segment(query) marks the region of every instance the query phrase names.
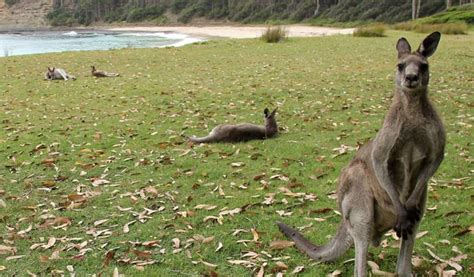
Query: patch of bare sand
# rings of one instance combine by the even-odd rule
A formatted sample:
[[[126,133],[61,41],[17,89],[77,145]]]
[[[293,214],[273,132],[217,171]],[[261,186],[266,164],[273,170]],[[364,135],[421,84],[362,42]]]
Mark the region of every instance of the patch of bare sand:
[[[235,38],[239,39],[260,37],[267,27],[265,26],[152,26],[148,27],[124,27],[108,28],[108,30],[115,31],[136,31],[159,32],[170,32],[186,34],[192,36],[208,38]],[[354,30],[353,28],[346,28],[344,29],[340,28],[322,27],[302,25],[287,25],[289,26],[284,26],[290,37],[308,37],[332,35],[342,34],[347,35],[352,34]]]

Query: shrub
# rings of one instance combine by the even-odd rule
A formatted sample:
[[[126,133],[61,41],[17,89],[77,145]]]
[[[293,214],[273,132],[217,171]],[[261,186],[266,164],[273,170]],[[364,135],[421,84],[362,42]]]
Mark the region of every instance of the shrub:
[[[60,9],[55,9],[50,12],[46,15],[46,17],[51,25],[54,26],[72,26],[75,22],[75,20],[73,14],[69,11],[63,8],[58,8]]]
[[[387,28],[383,25],[373,25],[371,26],[367,26],[358,28],[354,31],[353,36],[358,37],[384,37],[384,33],[386,29]]]
[[[17,3],[19,1],[17,0],[5,0],[5,4],[9,6],[11,6]]]
[[[135,8],[129,11],[127,18],[127,22],[136,22],[146,20],[148,20],[159,17],[164,14],[166,10],[166,6],[150,6],[152,7],[142,8]]]
[[[276,26],[274,27],[268,27],[264,33],[262,34],[261,39],[269,43],[277,43],[283,41],[287,38],[288,34],[288,32],[284,27],[280,26]]]

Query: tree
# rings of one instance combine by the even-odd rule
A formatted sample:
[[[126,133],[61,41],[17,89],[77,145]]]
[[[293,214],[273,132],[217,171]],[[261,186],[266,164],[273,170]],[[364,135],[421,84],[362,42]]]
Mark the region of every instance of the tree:
[[[449,9],[452,5],[452,0],[446,0],[446,8]]]

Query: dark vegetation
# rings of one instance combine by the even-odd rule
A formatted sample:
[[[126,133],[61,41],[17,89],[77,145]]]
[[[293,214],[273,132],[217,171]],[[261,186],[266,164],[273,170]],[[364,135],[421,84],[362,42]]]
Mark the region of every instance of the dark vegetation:
[[[16,4],[18,0],[5,0],[5,4],[9,6]]]
[[[262,0],[93,0],[54,0],[55,9],[47,16],[53,25],[65,25],[75,23],[87,25],[95,21],[118,22],[133,22],[142,21],[169,22],[166,20],[170,15],[182,23],[187,23],[196,18],[206,18],[212,20],[221,20],[245,23],[292,22],[352,22],[372,22],[395,23],[410,20],[412,0],[384,0],[380,1],[366,0]],[[446,10],[446,0],[422,0],[418,14],[420,18]],[[465,21],[472,24],[473,19],[472,5],[466,5],[470,7],[456,11],[456,15],[443,15],[435,19],[441,21]],[[452,1],[454,6],[458,4],[458,1]]]

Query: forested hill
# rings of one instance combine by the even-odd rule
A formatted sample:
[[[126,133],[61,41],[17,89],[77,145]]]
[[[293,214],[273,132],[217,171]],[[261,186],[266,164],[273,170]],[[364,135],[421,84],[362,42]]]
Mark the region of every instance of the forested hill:
[[[205,18],[213,20],[220,20],[247,23],[259,23],[275,21],[300,22],[307,19],[327,19],[337,21],[377,21],[390,23],[408,20],[412,18],[412,4],[419,8],[417,13],[420,18],[446,9],[447,0],[51,0],[52,10],[47,17],[52,25],[62,25],[89,24],[97,21],[116,22],[133,22],[148,21],[159,24],[188,23],[195,18]],[[27,0],[5,0],[12,6]],[[467,0],[449,0],[453,5],[464,4]]]

